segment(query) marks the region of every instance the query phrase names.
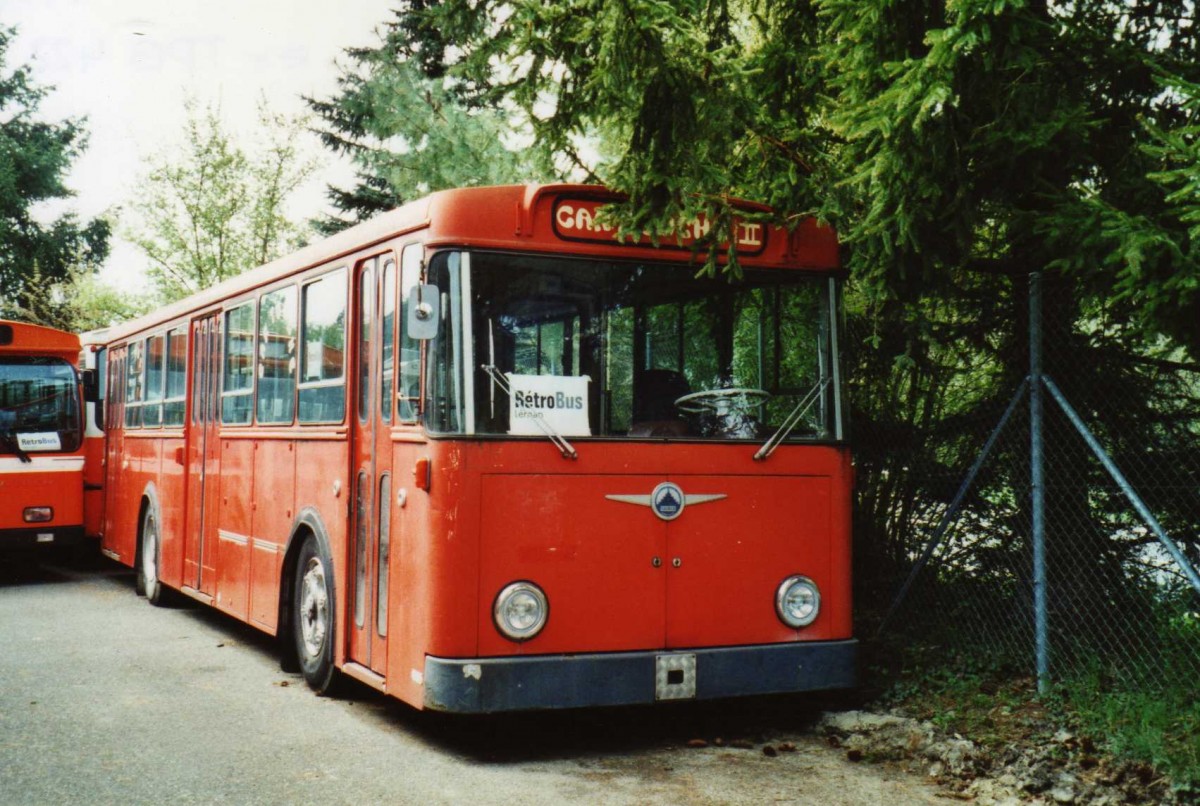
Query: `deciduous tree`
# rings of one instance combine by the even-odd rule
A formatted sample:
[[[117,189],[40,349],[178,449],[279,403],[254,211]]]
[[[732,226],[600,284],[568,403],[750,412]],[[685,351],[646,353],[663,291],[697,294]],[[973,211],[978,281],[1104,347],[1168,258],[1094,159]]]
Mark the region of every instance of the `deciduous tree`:
[[[260,143],[250,150],[244,149],[224,127],[217,107],[200,108],[189,102],[182,149],[153,157],[138,196],[129,203],[134,219],[126,225],[126,236],[150,257],[149,274],[164,300],[178,299],[293,250],[304,241],[304,228],[287,217],[286,205],[290,195],[315,171],[316,163],[301,152],[302,123],[272,113],[260,106]]]

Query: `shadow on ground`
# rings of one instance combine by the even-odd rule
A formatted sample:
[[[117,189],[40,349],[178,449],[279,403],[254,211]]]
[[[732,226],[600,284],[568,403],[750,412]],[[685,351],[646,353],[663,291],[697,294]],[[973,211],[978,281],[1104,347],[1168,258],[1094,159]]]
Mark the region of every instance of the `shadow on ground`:
[[[853,694],[834,692],[632,707],[464,716],[422,712],[349,679],[344,679],[335,699],[361,718],[385,730],[400,730],[440,751],[454,754],[478,763],[506,764],[683,747],[695,740],[735,747],[757,747],[772,741],[785,741],[807,731],[823,711],[854,707]],[[134,596],[134,571],[97,555],[63,562],[63,557],[18,556],[0,566],[0,586],[54,584],[91,580],[125,589],[130,597]],[[229,646],[257,654],[275,666],[279,658],[277,639],[212,608],[202,606],[183,597],[176,597],[171,608],[228,638]],[[305,686],[301,676],[278,670],[278,685]]]

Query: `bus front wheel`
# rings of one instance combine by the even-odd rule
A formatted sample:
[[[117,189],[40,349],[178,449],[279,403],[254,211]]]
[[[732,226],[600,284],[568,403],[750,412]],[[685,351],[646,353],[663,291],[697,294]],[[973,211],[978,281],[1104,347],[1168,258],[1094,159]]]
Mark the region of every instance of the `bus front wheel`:
[[[141,535],[141,545],[138,580],[139,592],[144,594],[150,603],[157,606],[164,606],[168,604],[167,591],[159,578],[159,566],[161,554],[161,546],[159,530],[153,508],[148,506],[143,516]]]
[[[315,537],[309,534],[300,550],[296,564],[292,623],[296,654],[301,671],[308,685],[319,694],[330,694],[336,677],[333,654],[335,624],[334,619],[333,577],[331,563]]]

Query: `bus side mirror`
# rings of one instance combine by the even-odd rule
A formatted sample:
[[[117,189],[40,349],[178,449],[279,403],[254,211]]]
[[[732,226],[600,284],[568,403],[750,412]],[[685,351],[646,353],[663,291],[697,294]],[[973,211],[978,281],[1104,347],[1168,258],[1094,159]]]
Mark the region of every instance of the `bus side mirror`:
[[[428,340],[434,338],[437,334],[439,326],[439,304],[440,293],[437,285],[423,284],[413,287],[406,313],[406,325],[408,337],[415,340]]]
[[[97,370],[89,368],[82,370],[81,377],[84,399],[87,402],[99,402],[99,388]]]

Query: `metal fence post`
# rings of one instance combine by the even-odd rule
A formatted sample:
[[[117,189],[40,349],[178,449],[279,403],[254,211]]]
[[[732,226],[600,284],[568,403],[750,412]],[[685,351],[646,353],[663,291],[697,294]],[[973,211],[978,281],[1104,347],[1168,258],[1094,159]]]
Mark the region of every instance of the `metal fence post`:
[[[1031,485],[1033,564],[1033,584],[1037,685],[1039,694],[1046,695],[1049,685],[1049,654],[1047,620],[1046,558],[1045,541],[1045,501],[1043,453],[1042,340],[1042,317],[1041,272],[1032,272],[1029,277],[1030,398],[1031,438]]]

